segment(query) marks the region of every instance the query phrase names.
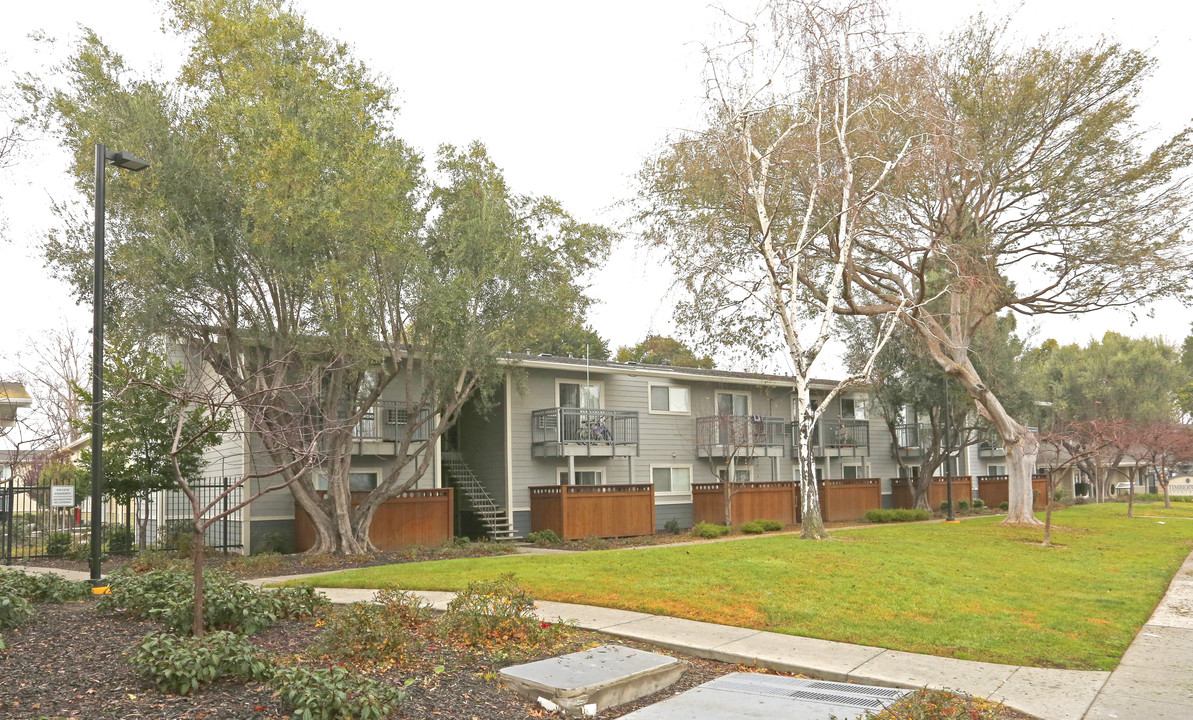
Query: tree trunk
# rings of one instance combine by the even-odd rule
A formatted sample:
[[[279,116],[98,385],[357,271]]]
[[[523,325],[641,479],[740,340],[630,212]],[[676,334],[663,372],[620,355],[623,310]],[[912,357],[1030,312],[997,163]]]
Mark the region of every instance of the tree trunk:
[[[134,500],[136,511],[136,516],[138,527],[138,546],[141,551],[147,549],[147,527],[149,516],[149,507],[148,496],[144,500],[140,499]],[[142,516],[139,511],[143,506],[144,510],[144,515]]]
[[[1168,482],[1160,483],[1163,490],[1164,502],[1164,508],[1171,508],[1171,501],[1169,491],[1169,486]]]
[[[1135,484],[1135,471],[1133,468],[1128,475],[1129,486],[1128,497],[1128,507],[1127,518],[1133,518],[1133,509],[1135,490],[1134,492]]]
[[[796,416],[797,436],[795,446],[797,467],[799,468],[801,515],[801,539],[824,539],[828,537],[824,524],[819,498],[818,486],[811,446],[812,427],[815,419],[810,400],[810,392],[806,384],[797,382],[796,401]]]
[[[194,587],[193,598],[192,635],[197,638],[204,636],[204,581],[203,576],[205,527],[200,520],[194,520],[193,525],[193,532],[191,543],[193,570],[193,581]],[[199,516],[199,510],[196,501],[195,516]]]

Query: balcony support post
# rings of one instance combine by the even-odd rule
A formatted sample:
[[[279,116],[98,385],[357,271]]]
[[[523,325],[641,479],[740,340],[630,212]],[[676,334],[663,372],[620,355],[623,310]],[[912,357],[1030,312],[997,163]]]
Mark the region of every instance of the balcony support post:
[[[628,461],[629,483],[633,484],[635,480],[635,457],[631,455],[626,457]]]
[[[575,484],[575,459],[573,455],[568,455],[568,474],[567,483],[569,486]]]

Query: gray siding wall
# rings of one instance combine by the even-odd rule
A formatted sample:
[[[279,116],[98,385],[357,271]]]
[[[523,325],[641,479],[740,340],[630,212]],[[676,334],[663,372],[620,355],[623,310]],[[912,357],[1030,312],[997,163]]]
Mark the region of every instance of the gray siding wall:
[[[691,503],[658,505],[656,507],[656,531],[662,531],[669,520],[675,520],[681,529],[690,529],[693,525],[693,507]]]
[[[576,457],[576,470],[601,470],[605,484],[650,483],[652,467],[691,467],[693,482],[709,482],[715,478],[709,460],[697,457],[696,418],[715,414],[715,394],[718,390],[749,393],[751,414],[791,419],[790,389],[683,377],[663,378],[635,373],[633,366],[611,372],[606,368],[591,373],[591,382],[603,384],[603,406],[607,409],[636,410],[639,417],[639,455],[633,459],[633,477],[628,458]],[[511,391],[512,477],[513,511],[529,511],[530,505],[528,487],[559,484],[558,473],[567,466],[567,459],[558,457],[537,458],[532,455],[531,434],[531,414],[535,410],[558,406],[556,381],[585,382],[585,372],[562,369],[524,368]],[[650,385],[672,385],[690,388],[690,411],[684,414],[652,413],[649,406]],[[739,459],[738,468],[752,467],[755,480],[790,479],[794,476],[788,445],[774,462],[769,458]],[[686,506],[687,524],[691,523],[691,493],[656,496],[656,504],[661,509],[671,504]]]

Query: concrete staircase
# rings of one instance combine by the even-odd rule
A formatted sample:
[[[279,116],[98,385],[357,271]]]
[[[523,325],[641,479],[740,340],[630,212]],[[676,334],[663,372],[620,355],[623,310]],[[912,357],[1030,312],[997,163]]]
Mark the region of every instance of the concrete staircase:
[[[513,538],[514,532],[506,513],[496,502],[465,461],[463,455],[457,450],[445,449],[442,454],[443,470],[450,485],[456,489],[458,498],[462,497],[466,502],[466,506],[474,512],[480,521],[489,537],[495,540],[507,540]]]

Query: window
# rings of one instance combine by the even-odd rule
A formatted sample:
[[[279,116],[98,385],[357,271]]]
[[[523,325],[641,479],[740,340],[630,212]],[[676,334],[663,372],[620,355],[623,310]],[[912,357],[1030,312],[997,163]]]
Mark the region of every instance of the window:
[[[580,382],[557,381],[557,392],[559,407],[572,408],[598,409],[602,407],[602,383],[585,384]]]
[[[651,471],[652,479],[656,493],[691,493],[691,467],[653,467]]]
[[[899,468],[899,472],[898,474],[900,478],[919,478],[920,465],[912,465],[910,466],[903,466]]]
[[[752,477],[752,467],[735,467],[734,480],[735,483],[743,483],[750,482]],[[723,466],[718,469],[717,474],[722,483],[728,478],[728,468]]]
[[[842,468],[842,475],[843,479],[848,479],[852,480],[861,477],[861,465],[844,465]]]
[[[992,465],[987,465],[987,475],[1005,475],[1007,474],[1005,465]]]
[[[349,490],[353,492],[361,492],[370,491],[376,489],[378,483],[379,471],[350,471],[348,474]],[[315,478],[315,490],[326,491],[328,488],[328,478],[325,471],[319,471]]]
[[[597,469],[576,469],[574,473],[572,485],[599,485],[603,484],[603,470]],[[565,468],[559,470],[559,481],[560,485],[568,485],[568,470]]]
[[[716,394],[716,411],[718,416],[745,416],[749,415],[749,396],[745,394],[721,392]]]
[[[860,420],[865,419],[865,408],[863,399],[849,397],[851,398],[841,398],[840,415],[841,419],[855,419]]]
[[[651,385],[649,389],[650,395],[649,411],[656,413],[665,413],[686,414],[690,413],[690,388],[673,386]]]

